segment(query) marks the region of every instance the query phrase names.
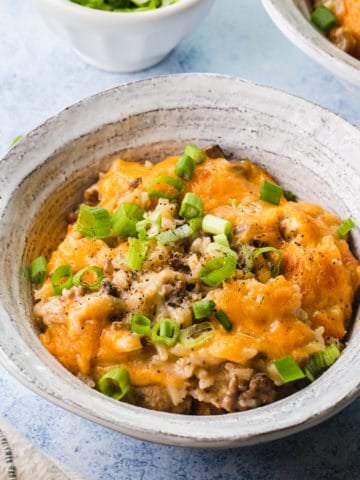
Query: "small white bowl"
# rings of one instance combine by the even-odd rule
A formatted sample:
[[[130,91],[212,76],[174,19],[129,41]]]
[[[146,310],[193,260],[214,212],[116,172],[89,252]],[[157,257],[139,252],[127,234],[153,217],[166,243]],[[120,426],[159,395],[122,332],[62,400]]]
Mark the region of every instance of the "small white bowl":
[[[336,47],[311,24],[309,20],[310,9],[309,6],[309,0],[261,0],[264,6],[269,15],[277,26],[284,34],[287,38],[308,55],[339,78],[352,86],[360,87],[360,61]]]
[[[355,322],[348,344],[338,361],[317,380],[302,390],[284,399],[256,409],[238,413],[202,417],[158,412],[116,401],[91,389],[59,364],[41,344],[32,317],[31,286],[22,271],[37,255],[46,254],[59,243],[67,228],[66,215],[81,202],[83,191],[96,180],[97,173],[108,167],[114,154],[130,160],[159,160],[169,155],[181,152],[187,143],[192,142],[202,146],[218,143],[229,157],[240,158],[247,157],[266,169],[287,189],[296,192],[298,198],[318,203],[345,218],[351,216],[360,225],[359,161],[360,131],[332,113],[303,100],[274,90],[220,75],[189,74],[152,78],[121,86],[81,101],[48,120],[12,148],[0,163],[0,290],[0,360],[9,371],[30,388],[51,401],[99,424],[139,438],[171,445],[198,447],[232,447],[253,444],[285,436],[316,424],[337,412],[355,398],[360,389],[360,322]],[[357,227],[352,236],[354,251],[360,257],[360,233]]]
[[[195,29],[205,17],[215,0],[180,0],[172,5],[154,10],[141,12],[111,12],[88,8],[74,3],[69,0],[32,0],[45,22],[50,28],[69,43],[85,62],[104,70],[114,72],[134,72],[148,68],[158,63],[168,55],[177,45],[181,40]]]

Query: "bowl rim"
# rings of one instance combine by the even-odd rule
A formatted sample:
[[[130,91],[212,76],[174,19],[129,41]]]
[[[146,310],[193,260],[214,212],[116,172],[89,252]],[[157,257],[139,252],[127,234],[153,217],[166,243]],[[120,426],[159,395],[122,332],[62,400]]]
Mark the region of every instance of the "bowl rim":
[[[46,0],[47,2],[51,2],[55,5],[64,9],[67,9],[75,14],[80,15],[90,20],[100,20],[112,22],[116,22],[137,23],[143,21],[166,18],[191,9],[196,5],[207,0],[179,0],[175,3],[167,6],[148,11],[120,12],[106,11],[89,7],[74,3],[70,0]]]
[[[30,389],[50,401],[76,414],[101,425],[141,439],[172,445],[194,447],[220,448],[250,445],[286,436],[317,424],[341,410],[357,396],[360,389],[360,377],[353,378],[341,388],[328,391],[329,370],[311,386],[275,403],[250,411],[211,417],[191,417],[184,415],[157,412],[130,405],[122,405],[85,386],[80,396],[74,399],[71,395],[75,391],[74,384],[81,383],[68,372],[68,378],[74,378],[70,385],[63,379],[58,378],[65,390],[62,398],[54,395],[48,385],[27,377],[20,367],[16,355],[8,356],[0,338],[0,360],[6,369]],[[288,105],[292,103],[295,110],[303,117],[311,111],[317,119],[324,121],[324,114],[334,127],[339,126],[356,139],[356,146],[360,146],[360,133],[358,129],[334,113],[306,100],[270,87],[263,86],[234,77],[216,74],[191,73],[152,77],[130,82],[89,96],[64,109],[59,113],[51,117],[30,132],[4,156],[0,163],[0,170],[5,164],[16,165],[16,158],[24,162],[28,142],[41,136],[45,127],[61,127],[61,121],[70,114],[79,115],[80,109],[120,92],[127,96],[127,89],[141,89],[143,85],[154,85],[174,91],[174,81],[181,85],[187,81],[203,91],[201,80],[211,79],[214,88],[226,88],[229,82],[244,94],[251,90],[260,97],[267,94],[273,104],[281,101],[288,112]],[[264,431],[258,418],[266,419],[275,405],[286,404],[291,403],[291,418],[279,421],[274,428]],[[307,399],[311,389],[313,394],[317,387],[324,395],[326,401],[318,408],[314,408],[304,417],[295,408],[303,398]],[[337,364],[350,364],[358,353],[352,343],[331,370],[337,371]],[[80,404],[83,398],[90,399],[96,406],[102,405],[106,412],[107,419],[102,418],[88,406]],[[11,332],[15,332],[15,328],[1,301],[2,293],[0,291],[0,316],[6,315],[6,321]],[[115,408],[120,418],[119,423],[114,426],[109,415]],[[46,372],[43,376],[49,383],[49,377],[56,378],[54,371],[46,366]],[[251,429],[247,423],[248,430],[242,431],[242,419],[250,417]],[[34,355],[39,368],[44,369],[44,364],[35,352],[28,352]],[[6,208],[8,200],[0,203],[0,215]],[[23,180],[30,174],[18,173]],[[61,366],[53,358],[53,365]],[[208,429],[208,425],[212,425],[215,432]],[[153,419],[158,421],[155,429]],[[24,342],[18,333],[19,342]],[[48,159],[41,158],[41,164]]]
[[[290,41],[316,61],[342,79],[356,86],[360,86],[360,60],[343,51],[334,45],[311,24],[296,5],[294,0],[262,0],[263,5],[268,14],[278,28]]]

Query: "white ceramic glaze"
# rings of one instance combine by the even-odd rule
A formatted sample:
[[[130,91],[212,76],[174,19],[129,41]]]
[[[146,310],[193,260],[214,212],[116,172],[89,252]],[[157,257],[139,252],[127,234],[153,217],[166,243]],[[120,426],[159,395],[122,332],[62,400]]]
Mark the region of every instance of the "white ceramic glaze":
[[[69,0],[33,0],[33,3],[48,26],[71,45],[85,62],[104,70],[115,72],[132,72],[142,70],[154,65],[159,62],[170,53],[185,36],[194,31],[204,18],[215,0],[182,0],[172,5],[151,11],[126,13],[122,12],[110,12],[92,9],[73,3]]]
[[[339,78],[351,86],[357,88],[357,93],[359,93],[360,83],[360,61],[341,50],[331,43],[328,39],[315,29],[309,21],[309,0],[262,0],[263,5],[270,16],[279,29],[299,48]]]
[[[48,353],[38,340],[31,318],[31,288],[23,273],[23,267],[39,254],[46,253],[60,241],[66,228],[66,215],[80,200],[84,189],[95,180],[99,170],[108,166],[112,155],[118,153],[130,160],[159,160],[169,154],[181,152],[189,140],[201,146],[219,143],[227,155],[240,158],[246,156],[266,168],[287,189],[296,192],[299,198],[319,203],[343,217],[351,216],[360,225],[359,164],[360,132],[342,119],[319,107],[287,94],[232,78],[214,75],[188,74],[153,78],[118,87],[81,101],[52,118],[30,133],[7,154],[0,164],[0,271],[4,272],[0,279],[0,360],[10,372],[34,391],[60,406],[100,424],[142,439],[175,445],[198,447],[228,447],[248,445],[281,437],[316,424],[343,408],[356,396],[360,386],[360,328],[357,322],[347,347],[340,359],[319,379],[301,391],[283,400],[251,411],[210,417],[197,417],[156,412],[114,401],[91,389],[70,374]],[[360,233],[357,228],[353,236],[354,249],[360,254]]]

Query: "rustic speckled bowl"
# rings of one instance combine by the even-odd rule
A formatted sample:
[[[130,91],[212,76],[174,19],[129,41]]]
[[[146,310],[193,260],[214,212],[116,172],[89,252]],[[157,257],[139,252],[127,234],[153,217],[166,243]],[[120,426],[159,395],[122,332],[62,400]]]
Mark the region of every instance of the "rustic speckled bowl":
[[[355,94],[359,94],[360,82],[360,61],[357,59],[342,51],[331,43],[328,39],[314,28],[309,21],[310,9],[310,0],[262,0],[264,6],[270,16],[279,29],[300,49],[351,87],[354,87]]]
[[[192,141],[202,146],[218,142],[229,156],[240,157],[247,156],[268,169],[284,187],[297,193],[300,198],[319,203],[343,217],[351,215],[360,225],[359,163],[360,131],[330,112],[287,94],[232,78],[213,75],[190,74],[153,78],[126,85],[95,95],[72,106],[44,123],[13,148],[0,163],[0,269],[2,273],[0,283],[0,360],[12,374],[34,391],[60,406],[107,427],[142,439],[174,445],[201,447],[228,447],[248,445],[281,437],[314,425],[345,407],[358,393],[360,386],[360,329],[357,321],[347,347],[340,359],[319,379],[301,391],[283,400],[251,411],[212,417],[195,417],[156,412],[114,401],[89,388],[63,368],[41,345],[31,318],[32,303],[30,286],[24,275],[24,266],[33,258],[55,246],[63,236],[66,225],[65,216],[81,199],[83,190],[96,179],[98,171],[109,165],[110,156],[118,152],[127,159],[158,160],[169,154],[181,152],[187,142]],[[354,250],[360,255],[360,232],[356,230],[353,236]]]

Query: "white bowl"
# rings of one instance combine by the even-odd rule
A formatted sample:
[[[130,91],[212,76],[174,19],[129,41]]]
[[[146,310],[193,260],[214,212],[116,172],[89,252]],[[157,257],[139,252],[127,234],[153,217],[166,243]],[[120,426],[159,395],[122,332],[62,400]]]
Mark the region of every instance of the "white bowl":
[[[309,20],[310,9],[308,0],[261,0],[264,6],[269,15],[280,30],[299,48],[312,58],[339,78],[352,86],[360,87],[360,61],[339,49],[334,45],[313,26]]]
[[[302,390],[284,399],[251,411],[215,416],[202,417],[156,412],[113,400],[91,389],[64,369],[41,344],[31,318],[32,305],[31,287],[22,272],[24,264],[58,244],[66,228],[66,216],[81,200],[83,190],[95,180],[98,171],[109,166],[109,156],[118,153],[127,159],[158,160],[170,154],[181,152],[186,142],[195,142],[201,146],[217,143],[223,147],[226,154],[240,158],[246,156],[267,169],[288,189],[297,193],[300,199],[317,202],[344,217],[352,216],[360,225],[359,163],[360,131],[328,111],[293,96],[233,78],[214,75],[188,74],[147,79],[103,92],[71,106],[30,133],[7,154],[0,164],[0,272],[0,360],[8,370],[34,391],[60,406],[107,427],[143,439],[174,445],[204,447],[232,447],[252,444],[281,437],[316,424],[345,407],[358,393],[360,386],[360,323],[356,322],[347,347],[338,361],[316,381]],[[360,255],[360,231],[356,229],[353,236],[354,251]]]
[[[141,12],[111,12],[93,9],[76,4],[68,0],[32,0],[47,25],[70,44],[85,62],[104,70],[115,72],[132,72],[145,69],[159,62],[171,52],[183,38],[196,29],[206,15],[215,0],[182,0],[172,5],[154,10]]]

